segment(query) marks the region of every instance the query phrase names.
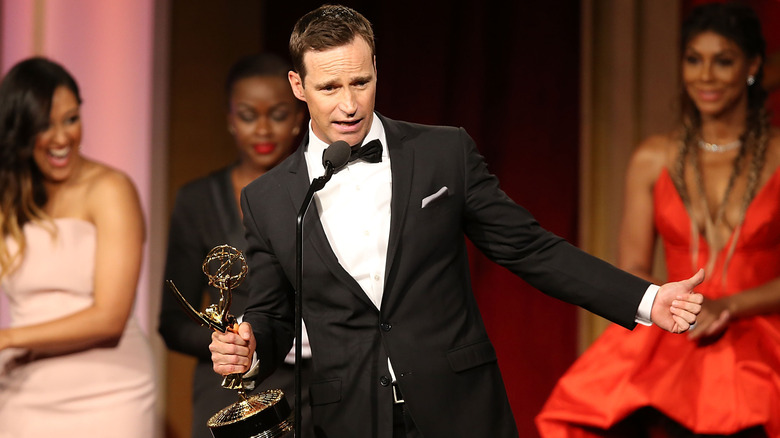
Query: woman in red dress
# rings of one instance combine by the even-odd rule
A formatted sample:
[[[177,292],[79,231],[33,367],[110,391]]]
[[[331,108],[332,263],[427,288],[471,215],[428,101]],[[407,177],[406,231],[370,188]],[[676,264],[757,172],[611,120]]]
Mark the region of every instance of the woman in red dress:
[[[536,420],[542,438],[577,437],[780,437],[780,171],[780,134],[770,126],[764,104],[768,93],[762,87],[764,44],[758,19],[752,9],[736,4],[711,3],[695,8],[683,25],[681,37],[681,124],[673,133],[650,137],[635,150],[627,174],[625,209],[620,238],[619,267],[652,281],[654,250],[659,235],[664,247],[668,281],[683,279],[704,267],[707,279],[697,290],[705,295],[703,310],[689,336],[675,336],[656,327],[638,326],[633,332],[611,325],[562,377]]]

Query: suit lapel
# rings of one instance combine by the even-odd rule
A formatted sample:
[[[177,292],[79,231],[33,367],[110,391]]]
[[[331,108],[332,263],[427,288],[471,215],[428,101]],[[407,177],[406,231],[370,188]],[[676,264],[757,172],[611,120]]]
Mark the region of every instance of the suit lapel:
[[[303,244],[302,261],[304,268],[307,263],[312,263],[312,259],[306,257],[312,253],[306,251],[307,243],[311,245],[322,262],[346,287],[362,301],[375,309],[374,305],[356,281],[341,265],[332,249],[322,226],[313,198],[303,220],[302,239]],[[295,216],[296,220],[305,197],[313,178],[309,176],[304,153],[308,140],[308,133],[300,146],[289,160],[289,180],[285,185],[295,208]]]
[[[414,158],[414,150],[405,143],[405,134],[400,128],[398,123],[380,116],[382,122],[385,129],[385,133],[391,160],[392,183],[391,220],[385,271],[385,285],[382,299],[383,307],[392,291],[392,286],[387,280],[391,272],[400,240],[401,233],[409,204],[410,192],[412,185]]]

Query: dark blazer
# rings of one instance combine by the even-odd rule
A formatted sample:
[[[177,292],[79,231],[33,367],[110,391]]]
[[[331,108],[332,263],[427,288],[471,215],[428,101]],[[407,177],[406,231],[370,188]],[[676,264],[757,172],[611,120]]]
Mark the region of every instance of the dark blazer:
[[[208,252],[218,245],[227,244],[243,251],[246,246],[240,212],[235,201],[232,183],[230,177],[231,166],[219,170],[185,185],[178,191],[170,222],[167,256],[164,278],[172,281],[193,307],[201,309],[204,296],[208,296],[209,303],[217,303],[221,295],[216,288],[209,286],[201,267]],[[211,330],[199,325],[187,316],[168,287],[163,285],[159,331],[169,349],[198,358],[193,378],[192,411],[192,438],[211,438],[212,434],[206,425],[208,419],[222,409],[239,400],[237,392],[221,388],[222,377],[214,373],[209,348],[211,340]],[[275,388],[282,389],[292,401],[294,392],[294,379],[293,366],[284,364],[254,391]],[[233,291],[230,313],[236,315],[242,314],[246,304],[248,279]],[[307,429],[304,438],[313,436],[309,425],[310,415],[304,408],[303,419]],[[304,372],[304,382],[308,380],[308,372]]]
[[[505,195],[464,129],[426,126],[380,118],[385,128],[392,168],[392,213],[382,305],[379,311],[351,276],[340,265],[330,246],[313,203],[303,223],[303,315],[308,329],[313,356],[313,373],[310,391],[315,430],[323,437],[389,438],[392,433],[392,394],[387,363],[390,358],[407,407],[424,437],[515,437],[517,432],[494,351],[483,324],[471,288],[465,237],[494,261],[506,267],[543,292],[585,308],[629,328],[633,328],[636,309],[649,284],[583,252],[540,227],[531,214]],[[261,375],[268,374],[290,348],[294,330],[293,303],[296,260],[295,236],[296,216],[313,176],[307,174],[302,145],[294,155],[244,189],[241,200],[248,243],[247,252],[250,268],[250,294],[245,319],[251,323],[255,334]]]
[[[217,303],[220,296],[218,290],[207,285],[207,279],[200,268],[209,250],[220,244],[229,244],[241,250],[245,249],[246,244],[244,239],[240,213],[235,201],[228,167],[186,184],[178,191],[171,216],[164,278],[172,281],[193,307],[200,308],[206,294],[210,303]],[[222,378],[214,373],[208,346],[211,340],[211,330],[200,326],[187,316],[168,287],[163,285],[159,331],[169,349],[198,358],[193,379],[193,405],[192,438],[212,437],[205,422],[219,410],[239,400],[234,392],[221,388]],[[230,311],[237,315],[243,313],[247,295],[247,283],[234,290]]]

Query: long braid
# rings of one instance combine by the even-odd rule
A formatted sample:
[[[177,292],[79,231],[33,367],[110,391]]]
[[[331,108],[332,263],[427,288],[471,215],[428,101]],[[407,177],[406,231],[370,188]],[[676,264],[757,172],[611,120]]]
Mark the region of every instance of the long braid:
[[[745,143],[744,138],[748,135],[744,134],[741,137],[742,144],[737,155],[733,160],[732,169],[725,189],[720,202],[716,208],[714,219],[711,215],[709,204],[708,205],[698,154],[698,148],[696,148],[696,156],[692,162],[694,170],[701,203],[703,207],[705,222],[705,237],[708,244],[709,252],[705,270],[708,274],[712,273],[718,254],[725,243],[720,241],[718,234],[718,227],[723,223],[726,207],[728,205],[734,185],[737,179],[743,172],[743,164],[750,149],[750,145]],[[741,218],[734,228],[738,228],[741,223]],[[732,239],[732,244],[737,240]]]
[[[747,209],[758,191],[758,186],[766,158],[766,153],[769,141],[770,131],[770,125],[768,111],[762,108],[757,111],[751,111],[752,114],[748,118],[748,134],[746,141],[751,147],[753,157],[749,171],[745,194],[743,200],[740,212],[740,221],[743,219]]]
[[[682,130],[682,144],[674,163],[673,180],[691,220],[691,253],[694,269],[698,264],[699,229],[692,213],[691,193],[686,185],[686,168],[690,165],[704,208],[705,237],[710,249],[707,267],[711,271],[719,251],[728,245],[723,271],[724,276],[740,235],[740,231],[750,204],[758,191],[766,156],[769,134],[769,121],[767,112],[764,107],[768,92],[762,87],[763,66],[759,66],[750,85],[745,84],[747,96],[747,113],[745,117],[745,130],[740,136],[741,148],[733,163],[732,170],[724,195],[716,209],[714,221],[705,194],[697,144],[701,137],[701,114],[682,82],[680,89],[680,114]],[[680,54],[685,53],[691,40],[705,32],[713,32],[735,43],[744,54],[747,60],[765,59],[766,45],[761,32],[761,24],[753,9],[741,4],[728,2],[724,3],[710,3],[695,8],[683,23],[680,35]],[[730,242],[721,242],[716,231],[724,220],[724,215],[735,181],[744,175],[746,177],[744,193],[741,200],[734,200],[739,208],[737,221],[734,225]]]
[[[693,127],[685,124],[682,132],[678,151],[671,174],[671,178],[686,209],[690,211],[690,207],[691,203],[685,179],[685,163],[691,147],[693,134],[692,136]]]
[[[762,107],[757,110],[750,110],[748,117],[748,126],[745,141],[752,151],[752,159],[750,167],[748,171],[746,186],[739,212],[739,219],[724,262],[724,266],[722,275],[725,283],[727,269],[740,235],[741,229],[747,210],[758,191],[759,184],[766,159],[766,153],[769,141],[770,131],[770,125],[768,111]]]
[[[744,163],[748,156],[752,158],[748,169],[746,187],[742,198],[734,235],[730,242],[724,266],[723,276],[735,248],[746,212],[756,194],[765,160],[769,136],[769,117],[767,111],[762,108],[757,110],[750,110],[747,119],[747,128],[741,139],[743,144],[733,162],[732,171],[721,202],[718,206],[715,214],[716,222],[720,222],[737,179],[743,172]],[[679,151],[674,164],[672,180],[691,219],[691,251],[692,265],[696,268],[699,249],[698,245],[700,232],[699,228],[696,224],[690,193],[685,179],[686,165],[690,164],[693,171],[699,194],[702,200],[706,220],[705,237],[710,249],[707,270],[712,271],[717,254],[722,247],[715,237],[715,228],[710,217],[710,212],[706,202],[706,198],[700,165],[699,152],[696,146],[699,137],[697,133],[700,129],[698,117],[690,117],[688,124],[684,122]]]
[[[685,177],[686,169],[686,162],[692,149],[695,149],[694,145],[699,122],[698,114],[692,113],[693,117],[685,117],[682,126],[682,130],[678,153],[670,176],[675,187],[688,214],[690,221],[691,237],[690,244],[691,262],[694,269],[698,261],[697,260],[699,237],[699,229],[694,219],[692,204]]]

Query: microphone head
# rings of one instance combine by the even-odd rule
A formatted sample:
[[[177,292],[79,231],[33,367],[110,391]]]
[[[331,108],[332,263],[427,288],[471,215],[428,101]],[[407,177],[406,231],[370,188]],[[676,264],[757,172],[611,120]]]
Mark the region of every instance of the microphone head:
[[[351,154],[351,149],[349,145],[346,141],[340,140],[333,143],[326,148],[323,154],[322,162],[324,167],[327,169],[329,163],[333,170],[337,170],[347,164]]]

